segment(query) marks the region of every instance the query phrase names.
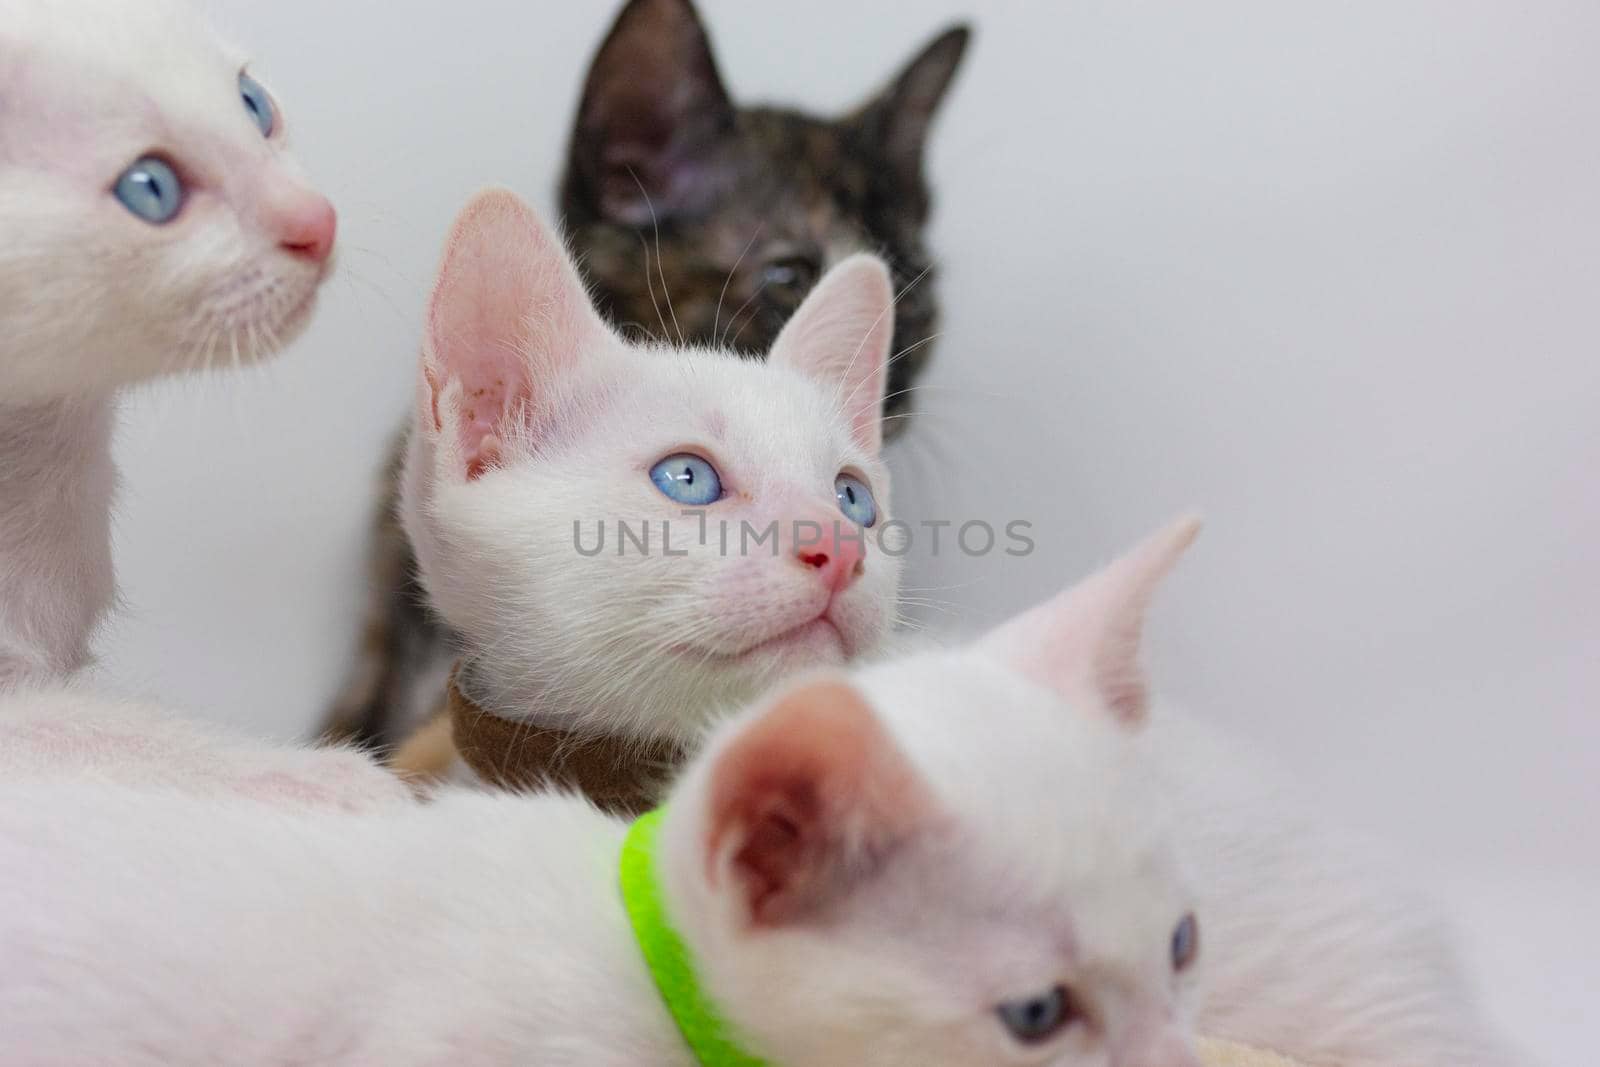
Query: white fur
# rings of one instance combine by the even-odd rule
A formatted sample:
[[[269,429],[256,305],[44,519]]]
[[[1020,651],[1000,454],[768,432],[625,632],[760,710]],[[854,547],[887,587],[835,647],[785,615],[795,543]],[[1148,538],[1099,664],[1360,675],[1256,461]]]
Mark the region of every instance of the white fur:
[[[1160,778],[1180,816],[1176,836],[1185,868],[1196,887],[1208,949],[1206,985],[1199,1015],[1203,1033],[1294,1053],[1304,1064],[1366,1067],[1506,1067],[1515,1060],[1482,1015],[1447,926],[1431,902],[1383,852],[1312,817],[1292,787],[1252,750],[1177,708],[1160,707],[1143,742],[1142,757]]]
[[[279,134],[267,141],[243,110],[236,82],[244,57],[215,38],[202,20],[180,0],[0,0],[0,423],[0,689],[25,677],[57,676],[85,664],[92,631],[114,596],[108,529],[114,474],[107,449],[114,388],[222,359],[256,359],[290,340],[307,320],[326,265],[285,253],[279,242],[284,218],[313,199]],[[133,161],[153,151],[177,165],[189,188],[182,215],[168,226],[154,227],[130,215],[109,191]]]
[[[883,266],[863,256],[845,263],[821,283],[764,363],[725,353],[628,344],[594,313],[561,244],[507,194],[488,193],[466,209],[451,241],[430,316],[411,449],[403,479],[403,517],[433,604],[468,639],[475,698],[500,714],[574,728],[693,741],[716,713],[738,706],[786,673],[870,655],[882,645],[892,624],[900,567],[891,530],[886,553],[870,541],[860,580],[836,595],[793,555],[796,520],[846,527],[833,486],[840,472],[859,473],[875,492],[882,525],[889,520],[889,474],[879,455],[878,423],[893,298]],[[706,528],[653,486],[648,473],[656,461],[687,450],[714,462],[731,496],[704,509]],[[498,422],[467,394],[457,364],[498,359],[492,380],[527,375],[532,395],[510,398]],[[468,477],[470,449],[494,430],[494,469]],[[618,521],[637,533],[648,525],[651,551],[618,550]],[[740,546],[745,521],[759,534],[776,523],[780,541]],[[606,527],[604,552],[590,558],[575,548],[575,525],[587,549],[596,545],[597,522]],[[791,639],[782,636],[822,615],[830,624]],[[483,306],[504,303],[501,324]],[[663,549],[663,523],[670,529],[671,557]],[[504,293],[481,292],[503,282]]]
[[[27,678],[59,677],[87,663],[92,632],[112,599],[114,585],[110,547],[110,506],[117,480],[109,446],[114,411],[110,403],[100,397],[23,405],[0,405],[0,692]]]
[[[1406,906],[1387,881],[1248,784],[1256,772],[1208,732],[1159,708],[1144,729],[1145,707],[1114,682],[1135,658],[1140,605],[1184,539],[1168,537],[1151,550],[967,650],[927,653],[859,670],[850,685],[864,703],[837,737],[820,739],[785,718],[808,685],[721,726],[673,792],[662,836],[665,900],[720,1007],[754,1049],[786,1067],[949,1067],[1005,1064],[1071,1067],[1195,1067],[1190,1026],[1338,1067],[1486,1067],[1507,1062],[1477,1019],[1426,914]],[[641,963],[615,888],[623,826],[574,799],[445,792],[429,805],[380,804],[360,814],[313,812],[252,798],[93,782],[49,762],[0,789],[0,1027],[16,1063],[216,1064],[526,1063],[591,1066],[692,1063]],[[804,828],[792,854],[816,876],[806,910],[759,920],[742,856],[753,837],[721,801],[753,797],[787,775],[815,805],[751,809]],[[1068,984],[1084,1018],[1035,1047],[1014,1042],[995,1018],[996,1003]],[[1197,906],[1202,920],[1202,980],[1172,970],[1168,943],[1179,916]]]
[[[174,790],[205,798],[242,796],[282,806],[361,811],[393,803],[411,803],[416,795],[369,756],[351,749],[281,747],[234,736],[216,727],[176,718],[156,706],[136,701],[107,698],[82,683],[22,689],[0,699],[0,779],[12,784],[69,780],[145,790]]]

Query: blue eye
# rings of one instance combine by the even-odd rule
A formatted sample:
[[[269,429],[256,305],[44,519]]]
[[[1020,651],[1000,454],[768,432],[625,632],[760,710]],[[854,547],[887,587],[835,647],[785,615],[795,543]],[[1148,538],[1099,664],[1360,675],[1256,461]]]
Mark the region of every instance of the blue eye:
[[[835,485],[836,495],[842,513],[852,521],[865,528],[874,526],[878,518],[875,500],[870,490],[863,481],[849,474],[840,474],[836,479]]]
[[[154,225],[162,225],[172,221],[179,213],[183,205],[184,193],[182,183],[171,166],[159,158],[146,157],[137,161],[119,177],[113,189],[114,195],[135,216]]]
[[[1196,917],[1191,913],[1184,916],[1173,933],[1171,945],[1172,962],[1175,970],[1182,971],[1193,963],[1199,952],[1199,929]]]
[[[1068,991],[1059,985],[1040,995],[1004,1003],[996,1009],[1002,1022],[1015,1038],[1024,1044],[1037,1044],[1049,1039],[1077,1018]]]
[[[664,495],[677,502],[696,507],[714,503],[723,496],[722,484],[715,468],[706,460],[693,454],[683,453],[668,457],[655,465],[650,472],[651,480]]]
[[[245,107],[264,136],[271,137],[277,126],[277,113],[270,96],[262,85],[246,73],[240,73],[239,78],[239,88]]]

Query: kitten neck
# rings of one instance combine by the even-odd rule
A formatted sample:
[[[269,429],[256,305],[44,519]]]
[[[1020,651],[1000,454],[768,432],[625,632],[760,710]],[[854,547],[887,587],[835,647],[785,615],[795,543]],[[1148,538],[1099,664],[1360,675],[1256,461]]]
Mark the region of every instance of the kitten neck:
[[[651,707],[659,714],[661,702],[629,697],[602,707],[572,687],[546,688],[528,681],[519,665],[476,652],[469,638],[454,677],[462,694],[475,706],[514,724],[558,732],[584,732],[614,739],[618,744],[651,747],[667,752],[692,746],[699,734],[649,731],[622,725],[630,719],[649,722]],[[617,709],[619,705],[639,707],[640,713],[632,718]]]
[[[576,790],[604,812],[638,817],[655,806],[669,771],[681,765],[688,755],[681,746],[538,725],[533,722],[503,718],[484,709],[463,692],[460,668],[451,677],[446,694],[452,741],[459,757],[487,784],[513,791],[540,791],[553,788]]]
[[[29,679],[42,680],[70,673],[89,663],[89,638],[115,595],[111,550],[110,507],[117,477],[110,450],[115,401],[109,393],[23,404],[0,404],[0,691]]]

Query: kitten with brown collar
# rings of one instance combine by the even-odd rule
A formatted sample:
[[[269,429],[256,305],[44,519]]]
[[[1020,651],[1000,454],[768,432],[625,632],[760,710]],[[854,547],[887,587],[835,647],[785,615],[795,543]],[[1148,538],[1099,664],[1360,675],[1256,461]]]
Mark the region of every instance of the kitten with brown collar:
[[[943,31],[867,102],[843,116],[826,118],[779,106],[739,106],[723,84],[709,35],[690,0],[630,0],[622,10],[591,65],[579,107],[560,200],[571,244],[600,313],[626,336],[763,356],[810,290],[828,269],[857,251],[872,251],[887,261],[897,295],[885,414],[900,414],[909,406],[909,388],[929,358],[938,312],[930,258],[922,237],[932,202],[923,167],[924,148],[935,115],[962,61],[971,31],[960,24]],[[369,563],[370,599],[352,669],[324,724],[326,735],[386,751],[438,706],[459,642],[429,609],[410,543],[398,520],[398,478],[405,447],[402,439],[385,468]]]
[[[641,810],[657,797],[649,784],[696,746],[709,723],[793,673],[873,657],[891,632],[898,589],[900,534],[892,522],[889,476],[881,457],[881,403],[894,297],[883,262],[861,254],[830,270],[781,332],[766,361],[741,360],[723,351],[630,343],[598,316],[561,241],[513,194],[490,189],[464,208],[449,238],[426,318],[401,512],[433,604],[463,638],[464,658],[451,689],[450,738],[468,769],[486,783],[514,789],[573,786],[609,810]],[[397,770],[426,773],[406,744],[393,757]]]

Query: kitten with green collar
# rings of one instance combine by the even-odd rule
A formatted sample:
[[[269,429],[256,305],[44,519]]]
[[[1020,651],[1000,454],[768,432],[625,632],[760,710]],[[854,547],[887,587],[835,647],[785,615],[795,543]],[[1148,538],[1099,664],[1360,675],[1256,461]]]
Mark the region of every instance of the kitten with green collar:
[[[544,1067],[1040,1067],[1198,1067],[1193,1032],[1273,1051],[1313,1067],[1506,1067],[1512,1062],[1465,993],[1449,943],[1392,878],[1297,813],[1293,799],[1207,727],[1149,699],[1138,648],[1149,599],[1198,529],[1182,521],[1071,589],[970,645],[797,680],[717,726],[656,814],[630,824],[571,796],[444,789],[425,805],[383,795],[380,772],[341,753],[189,739],[180,725],[138,724],[144,746],[127,745],[116,708],[87,715],[75,747],[39,732],[24,700],[0,698],[0,957],[0,1029],[8,1058],[30,1063],[273,1064],[538,1064]]]
[[[1199,1067],[1191,1041],[1200,935],[1157,787],[1137,758],[1133,632],[1150,587],[1194,530],[1174,530],[1048,610],[974,647],[802,680],[716,728],[661,812],[629,826],[572,797],[444,789],[429,804],[389,803],[350,812],[172,786],[144,787],[61,769],[60,749],[47,745],[0,785],[0,1028],[9,1054],[25,1062],[207,1064],[539,1064],[545,1067],[755,1067],[1074,1065]],[[262,748],[261,772],[288,755]],[[13,716],[0,700],[0,739]]]

